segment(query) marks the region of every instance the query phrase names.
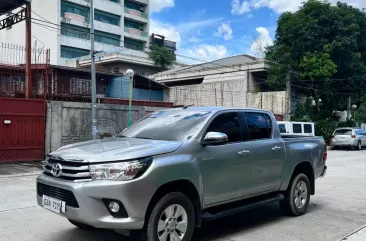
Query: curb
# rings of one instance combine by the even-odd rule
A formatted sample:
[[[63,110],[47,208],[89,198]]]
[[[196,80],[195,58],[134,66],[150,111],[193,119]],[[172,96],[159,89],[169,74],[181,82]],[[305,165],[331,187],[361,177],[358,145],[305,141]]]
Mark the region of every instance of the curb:
[[[14,174],[0,175],[0,179],[7,178],[20,177],[33,176],[37,176],[42,173],[40,172],[42,171],[37,171],[39,172],[33,172],[22,174]]]
[[[341,239],[338,241],[345,241],[346,240],[354,234],[356,234],[357,233],[365,228],[366,228],[366,225],[363,226],[357,229],[349,234],[345,236]]]

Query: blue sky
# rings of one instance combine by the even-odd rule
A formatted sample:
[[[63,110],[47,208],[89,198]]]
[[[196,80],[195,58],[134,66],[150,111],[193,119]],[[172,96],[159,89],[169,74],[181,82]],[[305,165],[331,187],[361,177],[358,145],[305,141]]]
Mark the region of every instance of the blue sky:
[[[260,57],[263,49],[267,46],[273,44],[273,41],[276,29],[276,22],[281,13],[288,11],[296,11],[304,0],[150,0],[151,12],[150,32],[165,35],[167,39],[178,42],[178,55],[190,57],[188,58],[178,56],[178,61],[189,63],[197,63],[216,59],[237,54],[248,54],[255,55]],[[366,0],[343,0],[356,7],[366,7]],[[329,0],[334,4],[338,0]]]

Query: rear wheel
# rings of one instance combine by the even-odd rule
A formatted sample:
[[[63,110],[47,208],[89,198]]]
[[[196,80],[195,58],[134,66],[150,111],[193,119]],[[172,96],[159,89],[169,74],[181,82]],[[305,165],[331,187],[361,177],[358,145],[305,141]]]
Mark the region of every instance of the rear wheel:
[[[285,199],[280,202],[281,208],[285,213],[294,216],[299,216],[303,215],[306,211],[310,200],[310,196],[311,190],[310,183],[308,177],[302,173],[298,173],[292,180],[288,189],[285,193]]]
[[[185,195],[179,192],[174,192],[166,195],[159,200],[152,211],[148,221],[145,225],[144,230],[140,234],[143,241],[190,241],[193,235],[195,224],[195,213],[192,201]]]
[[[362,146],[361,141],[358,141],[357,146],[357,150],[362,150]]]
[[[96,229],[95,227],[85,224],[72,220],[68,219],[70,223],[77,227],[81,229],[89,230],[90,229]]]

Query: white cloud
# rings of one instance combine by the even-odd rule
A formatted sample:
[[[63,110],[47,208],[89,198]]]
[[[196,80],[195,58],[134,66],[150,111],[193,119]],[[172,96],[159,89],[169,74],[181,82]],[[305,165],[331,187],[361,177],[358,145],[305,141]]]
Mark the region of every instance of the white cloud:
[[[214,36],[221,37],[222,37],[226,40],[229,40],[233,38],[233,31],[230,25],[225,23],[223,24],[222,25],[218,27],[218,29],[214,34]]]
[[[202,41],[195,36],[192,36],[192,37],[188,39],[188,41],[194,43],[198,43]]]
[[[269,31],[267,28],[263,27],[257,27],[256,30],[258,35],[252,43],[250,49],[251,54],[253,54],[259,57],[263,57],[264,52],[267,46],[273,45],[273,40],[269,33]]]
[[[184,33],[186,34],[190,32],[199,30],[199,31],[207,27],[212,26],[217,24],[223,20],[223,18],[212,18],[214,19],[209,19],[200,21],[186,22],[182,23],[177,25],[176,29],[180,31],[178,32]]]
[[[166,8],[170,8],[175,6],[175,4],[174,0],[151,0],[150,4],[150,8],[151,12],[160,12],[164,9]]]
[[[277,13],[280,14],[287,11],[293,12],[297,11],[304,1],[305,0],[244,0],[241,4],[240,0],[232,0],[232,8],[231,13],[234,15],[240,15],[249,12],[253,9],[257,9],[259,8],[266,7],[271,9]],[[358,8],[366,8],[366,0],[344,0],[341,2],[345,2],[348,4]],[[334,5],[340,0],[328,0]]]
[[[231,12],[233,16],[234,15],[240,15],[251,11],[249,2],[245,0],[241,3],[240,4],[240,0],[232,0],[231,4],[232,8]]]
[[[201,44],[188,49],[181,49],[179,52],[180,55],[186,56],[191,58],[193,59],[189,59],[183,58],[181,57],[183,61],[188,62],[202,63],[202,61],[210,61],[222,58],[227,56],[228,55],[228,51],[226,47],[222,45],[215,45]]]

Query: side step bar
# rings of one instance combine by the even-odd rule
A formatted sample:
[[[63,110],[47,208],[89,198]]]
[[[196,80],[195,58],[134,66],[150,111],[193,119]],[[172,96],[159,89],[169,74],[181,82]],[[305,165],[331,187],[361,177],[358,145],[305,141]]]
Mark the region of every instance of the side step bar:
[[[227,208],[220,208],[220,207],[204,210],[201,216],[202,221],[212,221],[218,219],[235,214],[249,210],[264,205],[274,202],[282,201],[284,199],[284,195],[280,193],[276,193],[278,194],[267,196],[265,196],[261,198],[256,198],[245,201],[243,201],[240,203],[233,204],[229,204],[223,205],[229,207]]]

